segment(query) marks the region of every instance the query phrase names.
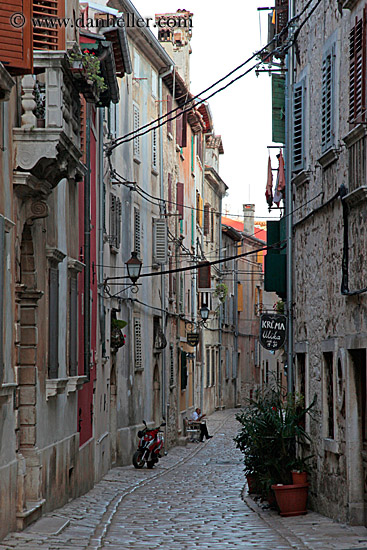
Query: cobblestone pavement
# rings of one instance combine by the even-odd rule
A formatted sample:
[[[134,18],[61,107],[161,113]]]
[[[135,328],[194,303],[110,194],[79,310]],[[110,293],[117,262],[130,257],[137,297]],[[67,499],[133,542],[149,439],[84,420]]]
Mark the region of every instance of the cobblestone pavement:
[[[203,444],[190,443],[185,447],[177,447],[168,453],[153,470],[136,470],[131,466],[113,469],[88,493],[43,518],[21,533],[13,533],[0,542],[0,550],[145,550],[206,550],[243,549],[280,550],[293,548],[299,550],[349,550],[354,549],[367,550],[367,529],[350,527],[338,524],[311,511],[306,517],[282,518],[275,512],[261,509],[246,494],[241,498],[244,479],[241,454],[235,449],[232,439],[238,427],[234,417],[235,411],[219,411],[208,417],[209,432],[214,434],[214,438]],[[57,523],[66,525],[61,531],[57,527]],[[50,522],[45,530],[45,520]]]

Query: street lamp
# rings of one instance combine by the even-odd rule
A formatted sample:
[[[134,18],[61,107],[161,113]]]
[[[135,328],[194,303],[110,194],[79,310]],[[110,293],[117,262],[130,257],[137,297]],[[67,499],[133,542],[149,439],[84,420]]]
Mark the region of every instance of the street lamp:
[[[204,323],[208,320],[210,311],[206,304],[203,304],[200,309],[200,313],[201,317],[204,322]]]
[[[132,252],[131,258],[126,262],[127,269],[128,275],[130,279],[135,286],[136,282],[140,276],[141,269],[142,267],[142,263],[137,256],[137,252]]]

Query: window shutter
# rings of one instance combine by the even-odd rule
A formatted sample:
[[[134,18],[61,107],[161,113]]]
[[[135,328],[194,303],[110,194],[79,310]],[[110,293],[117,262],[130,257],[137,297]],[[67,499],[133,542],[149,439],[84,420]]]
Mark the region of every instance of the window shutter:
[[[330,49],[323,58],[322,71],[322,147],[323,152],[333,145],[334,141],[334,111],[333,100],[334,78],[334,49]]]
[[[109,241],[111,246],[115,246],[116,234],[116,198],[114,194],[110,193],[110,228]]]
[[[153,168],[157,168],[157,131],[154,127],[151,132],[152,146],[152,166]]]
[[[349,99],[350,110],[349,115],[350,122],[361,122],[365,121],[365,111],[366,107],[365,94],[365,84],[366,72],[365,68],[366,60],[366,8],[364,8],[363,15],[363,19],[358,20],[350,33],[349,40],[350,76]]]
[[[168,257],[168,241],[167,224],[165,219],[155,219],[153,222],[154,248],[154,262],[162,265],[167,263]]]
[[[168,94],[167,97],[167,113],[169,113],[172,109],[172,96]],[[168,122],[167,123],[167,133],[173,134],[172,133],[172,123],[171,116],[170,116],[167,117]]]
[[[70,291],[69,298],[70,302],[69,306],[70,310],[69,339],[69,376],[77,376],[77,355],[78,349],[77,345],[78,339],[78,326],[77,322],[78,318],[78,304],[77,281],[77,274],[70,274]]]
[[[59,271],[58,267],[50,266],[49,271],[49,355],[48,359],[49,367],[49,378],[58,378],[58,344],[59,322]]]
[[[233,351],[232,354],[232,377],[233,379],[237,378],[238,368],[238,353],[237,351]]]
[[[33,19],[38,19],[44,26],[39,25],[39,26],[33,28],[33,46],[35,50],[65,50],[65,26],[59,25],[57,19],[63,19],[65,16],[65,4],[64,0],[33,0]],[[54,21],[55,25],[51,25]]]
[[[134,208],[134,250],[137,254],[139,258],[141,254],[141,221],[140,212],[138,208]]]
[[[120,199],[116,197],[116,247],[119,248],[121,243],[121,234],[122,214],[122,204]]]
[[[211,237],[211,241],[214,242],[215,240],[215,211],[213,208],[211,211],[210,229]]]
[[[210,231],[210,206],[207,202],[204,207],[204,235],[208,235]]]
[[[181,148],[182,146],[182,129],[183,127],[182,114],[176,118],[176,142]],[[180,109],[177,114],[180,113],[181,113],[181,109]]]
[[[240,283],[238,283],[237,286],[237,310],[238,312],[242,312],[243,310],[243,285]]]
[[[170,173],[168,173],[168,210],[170,213],[173,209],[172,206],[173,201],[172,192],[172,174]]]
[[[142,356],[142,350],[141,327],[141,320],[135,317],[134,322],[134,361],[135,369],[142,369],[143,367]]]
[[[210,385],[210,350],[208,347],[206,350],[206,386],[209,387]]]
[[[230,374],[229,357],[229,352],[228,348],[226,348],[225,355],[225,375],[226,379],[229,379]]]
[[[187,386],[187,361],[186,352],[182,350],[180,350],[181,360],[181,391],[185,390]]]
[[[4,354],[3,343],[4,333],[3,335],[4,327],[4,280],[5,258],[5,232],[4,217],[0,215],[0,388],[3,382],[4,368]]]
[[[85,163],[86,161],[86,105],[86,101],[83,95],[81,94],[79,95],[80,101],[80,149],[83,155],[81,160]]]
[[[204,267],[199,267],[198,270],[198,289],[201,291],[205,291],[211,288],[211,267],[210,265],[206,265],[206,262],[200,262],[198,266],[202,265]]]
[[[140,116],[139,109],[135,104],[133,107],[133,130],[134,132],[138,132],[140,125]],[[139,157],[140,155],[140,137],[138,136],[134,137],[133,144],[133,153],[134,157]]]
[[[8,0],[1,5],[0,22],[0,60],[11,75],[33,73],[33,53],[32,38],[31,15],[31,4],[30,0]],[[10,25],[9,18],[13,13],[20,13],[24,16],[26,23],[23,27],[18,28]]]
[[[174,348],[172,344],[170,347],[170,386],[173,386],[174,384]]]
[[[293,170],[295,171],[302,170],[304,166],[304,81],[294,86],[293,103]]]
[[[288,22],[288,4],[289,0],[276,0],[275,4],[276,14],[276,34],[278,34],[284,29]],[[282,36],[282,43],[286,37],[285,35],[284,38]]]
[[[184,148],[187,146],[187,111],[185,111],[182,116],[182,120],[181,139],[181,147]]]
[[[184,217],[184,184],[179,182],[177,182],[176,187],[177,185],[176,192],[176,208],[179,213],[181,219],[185,218]]]

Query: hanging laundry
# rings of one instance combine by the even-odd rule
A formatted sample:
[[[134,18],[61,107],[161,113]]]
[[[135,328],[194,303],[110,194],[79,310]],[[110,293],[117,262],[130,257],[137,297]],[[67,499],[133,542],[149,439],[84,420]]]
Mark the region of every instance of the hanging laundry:
[[[269,154],[268,164],[268,168],[267,181],[266,190],[265,194],[267,203],[269,207],[269,213],[273,202],[273,190],[272,192],[273,184],[273,179],[271,161],[270,156]]]
[[[277,156],[279,162],[279,166],[276,185],[274,194],[274,198],[273,200],[275,204],[279,207],[281,200],[284,200],[285,196],[285,177],[284,160],[281,149],[280,152]]]

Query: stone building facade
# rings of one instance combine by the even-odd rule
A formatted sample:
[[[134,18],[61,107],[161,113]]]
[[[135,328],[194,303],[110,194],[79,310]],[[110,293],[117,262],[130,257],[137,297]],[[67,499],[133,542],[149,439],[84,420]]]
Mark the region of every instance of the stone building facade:
[[[294,213],[293,222],[294,345],[296,389],[305,393],[307,405],[317,397],[315,414],[308,425],[313,444],[306,454],[314,454],[310,497],[315,509],[336,519],[366,526],[367,477],[366,444],[366,351],[367,347],[366,302],[365,234],[366,196],[366,117],[366,2],[349,0],[318,6],[301,29],[294,49],[295,77],[289,98],[292,109],[293,128],[286,145],[291,145],[291,183]],[[307,2],[295,1],[295,13],[299,13]]]

